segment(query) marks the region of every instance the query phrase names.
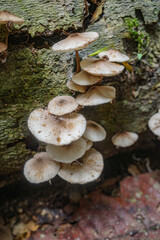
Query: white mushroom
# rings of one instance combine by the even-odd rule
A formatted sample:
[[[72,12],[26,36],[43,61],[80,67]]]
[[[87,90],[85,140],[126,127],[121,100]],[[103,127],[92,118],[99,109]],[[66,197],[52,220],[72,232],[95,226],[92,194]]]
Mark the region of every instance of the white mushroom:
[[[104,164],[103,162],[103,158],[101,154],[93,148],[92,148],[86,152],[84,156],[80,159],[80,163],[76,162],[74,162],[71,164],[62,164],[62,166],[58,174],[60,177],[67,181],[71,183],[76,183],[83,184],[96,180],[100,175],[103,169]]]
[[[53,48],[53,51],[61,52],[65,52],[75,50],[76,54],[77,68],[77,74],[80,70],[80,61],[79,57],[78,50],[82,49],[86,47],[91,43],[96,40],[99,36],[100,35],[96,32],[85,32],[83,33],[74,33],[69,35],[66,39],[62,40],[59,42],[53,45],[52,50]]]
[[[77,84],[80,85],[84,86],[91,85],[92,85],[100,81],[101,79],[101,77],[92,75],[84,71],[79,72],[78,74],[76,74],[72,77],[72,81]]]
[[[29,117],[28,122],[28,126],[33,135],[40,141],[50,144],[61,146],[62,145],[66,145],[80,138],[83,134],[86,128],[86,120],[83,115],[75,113],[66,115],[62,117],[58,117],[50,114],[47,110],[39,109],[37,109],[32,112]]]
[[[59,163],[54,161],[50,158],[46,152],[40,152],[42,153],[38,153],[31,159],[30,159],[25,163],[24,168],[24,175],[29,182],[34,183],[39,183],[43,182],[48,181],[57,175],[58,172],[60,168],[60,164]]]
[[[68,96],[58,96],[54,98],[49,102],[48,107],[48,111],[52,114],[57,115],[55,116],[59,116],[73,112],[78,106],[78,105],[74,97]]]
[[[90,88],[89,89],[85,94],[78,95],[76,99],[77,103],[82,106],[90,106],[102,104],[110,102],[115,98],[116,91],[114,87],[108,86],[94,86]]]
[[[123,54],[116,50],[112,49],[110,49],[110,50],[99,53],[98,56],[103,59],[105,59],[111,62],[125,62],[129,61],[129,57]]]
[[[80,62],[80,65],[82,69],[90,74],[98,76],[114,76],[121,73],[124,69],[124,66],[120,65],[121,64],[116,64],[103,59],[89,58],[87,58]]]
[[[83,136],[91,141],[95,142],[102,141],[106,138],[106,132],[104,128],[100,125],[93,121],[89,120],[88,122],[87,120],[87,126],[85,131],[83,135]]]
[[[74,82],[71,80],[67,81],[67,84],[66,84],[69,89],[75,91],[79,92],[84,93],[86,92],[88,87],[86,86],[79,85]]]
[[[115,146],[120,147],[128,147],[132,145],[137,141],[139,137],[138,134],[134,133],[135,132],[131,132],[123,131],[125,132],[121,132],[116,134],[112,137],[112,142]]]
[[[0,24],[5,24],[9,22],[11,22],[21,25],[24,21],[22,18],[18,17],[17,16],[13,14],[8,11],[1,11],[0,14]]]
[[[52,144],[47,145],[46,150],[49,156],[54,160],[60,162],[66,163],[70,163],[80,158],[84,155],[86,151],[87,145],[86,141],[85,141],[82,137],[77,140],[73,142],[68,145],[61,146],[51,145]]]
[[[160,111],[159,109],[158,113],[154,114],[149,120],[148,125],[150,129],[156,136],[160,137]]]

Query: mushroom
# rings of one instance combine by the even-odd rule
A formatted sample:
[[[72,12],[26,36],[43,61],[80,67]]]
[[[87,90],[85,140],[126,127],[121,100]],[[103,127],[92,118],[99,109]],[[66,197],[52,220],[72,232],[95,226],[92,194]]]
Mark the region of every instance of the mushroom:
[[[75,91],[79,92],[84,93],[86,92],[88,87],[86,86],[79,85],[75,83],[71,80],[70,80],[68,81],[67,82],[67,87],[72,90]]]
[[[86,151],[87,151],[93,146],[93,142],[83,136],[82,137],[86,142]]]
[[[93,148],[92,148],[86,152],[84,156],[80,159],[80,162],[74,162],[71,164],[62,164],[62,166],[58,174],[60,177],[67,181],[71,183],[76,183],[83,184],[96,180],[100,175],[103,169],[104,164],[103,162],[103,158],[101,154]]]
[[[62,117],[58,117],[51,114],[46,110],[41,109],[37,109],[32,112],[29,117],[28,122],[28,126],[33,135],[40,141],[50,144],[61,146],[59,145],[66,145],[80,138],[83,134],[86,128],[86,120],[83,115],[75,113],[66,115]]]
[[[87,126],[85,131],[83,135],[83,136],[89,140],[94,142],[103,141],[106,137],[106,132],[104,128],[100,125],[93,121],[89,120],[87,122]]]
[[[87,73],[88,72],[82,71],[80,72],[79,73],[74,75],[72,79],[73,82],[79,85],[85,86],[86,85],[92,85],[100,81],[101,79],[101,77],[92,75]]]
[[[12,236],[10,229],[8,227],[1,225],[0,226],[0,240],[12,240],[13,239]]]
[[[39,183],[43,182],[48,181],[57,175],[58,172],[60,168],[60,164],[58,162],[54,161],[50,158],[46,152],[42,152],[34,155],[34,157],[30,159],[25,163],[24,168],[24,175],[29,182],[38,184]]]
[[[108,86],[94,86],[90,88],[89,89],[85,94],[78,95],[76,99],[77,103],[82,106],[90,106],[102,104],[110,102],[115,98],[115,95],[116,91],[114,87]]]
[[[132,145],[137,141],[139,137],[138,134],[134,133],[135,132],[131,132],[123,131],[125,132],[120,132],[116,134],[112,137],[112,142],[115,146],[120,147],[128,147]]]
[[[82,69],[90,74],[98,76],[114,76],[119,74],[124,70],[124,66],[110,62],[104,59],[90,58],[86,58],[80,62],[80,65]]]
[[[22,18],[18,17],[17,16],[13,14],[8,11],[1,11],[0,14],[0,24],[7,24],[9,22],[13,22],[11,23],[22,25],[20,24],[24,23],[24,20]]]
[[[13,24],[18,24],[20,25],[25,21],[21,18],[20,18],[13,14],[8,11],[1,11],[0,14],[0,24],[6,24],[7,31],[5,39],[5,43],[7,47],[8,46],[8,42],[9,32],[11,31],[10,28],[12,25]],[[0,62],[4,63],[6,59],[7,55],[7,51],[6,50],[4,58],[5,60],[4,60]]]
[[[160,137],[160,111],[159,109],[158,113],[154,114],[150,119],[149,118],[148,125],[150,129],[156,136]]]
[[[84,155],[86,151],[87,145],[86,141],[85,141],[82,137],[77,140],[73,142],[68,145],[61,146],[51,145],[52,144],[47,145],[46,150],[46,151],[51,158],[56,161],[66,163],[70,163],[80,158]]]
[[[98,56],[103,59],[105,59],[111,62],[125,62],[129,61],[129,57],[123,54],[116,50],[112,49],[110,49],[110,50],[99,53]]]
[[[80,70],[80,61],[79,57],[78,50],[80,50],[86,47],[91,43],[96,40],[99,36],[100,35],[96,32],[85,32],[83,33],[74,33],[69,35],[66,39],[62,40],[59,42],[53,45],[52,50],[58,52],[65,52],[75,50],[76,54],[77,68],[77,74]]]
[[[7,51],[7,45],[5,43],[1,42],[0,43],[0,59],[1,63],[5,63],[6,59]]]
[[[78,106],[78,105],[74,97],[68,96],[58,96],[54,98],[49,102],[48,107],[48,111],[52,114],[57,115],[55,116],[60,116],[65,114],[73,112]]]

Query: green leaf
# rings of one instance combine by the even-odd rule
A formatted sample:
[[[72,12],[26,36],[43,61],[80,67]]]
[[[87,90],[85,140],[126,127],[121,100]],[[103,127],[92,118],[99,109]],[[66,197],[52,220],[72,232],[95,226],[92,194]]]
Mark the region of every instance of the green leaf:
[[[141,59],[143,55],[142,53],[138,53],[137,56],[138,60],[142,60]]]
[[[104,51],[106,51],[111,47],[104,47],[100,49],[95,52],[88,55],[88,57],[94,56],[99,54],[100,53]],[[113,46],[114,45],[110,46],[113,47]]]

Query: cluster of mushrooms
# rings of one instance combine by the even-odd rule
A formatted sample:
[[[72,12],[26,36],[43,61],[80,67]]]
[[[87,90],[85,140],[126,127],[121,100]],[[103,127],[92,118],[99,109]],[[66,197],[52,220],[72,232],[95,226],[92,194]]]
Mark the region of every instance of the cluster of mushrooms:
[[[63,179],[71,183],[77,183],[82,184],[96,180],[100,175],[103,169],[103,156],[96,150],[92,146],[94,142],[103,141],[106,137],[106,131],[101,125],[91,120],[87,121],[83,115],[78,113],[81,108],[87,106],[92,106],[112,102],[116,95],[116,89],[111,86],[100,86],[103,77],[114,76],[121,73],[124,69],[123,63],[129,61],[128,57],[115,50],[110,50],[100,53],[98,58],[86,58],[80,62],[78,50],[83,49],[98,38],[99,34],[95,32],[86,32],[84,33],[77,33],[71,34],[65,39],[53,45],[52,49],[57,52],[76,51],[77,71],[73,75],[72,79],[67,82],[68,88],[74,91],[82,93],[75,98],[70,96],[57,96],[50,101],[47,108],[34,110],[30,115],[28,121],[28,126],[33,135],[40,141],[46,143],[46,152],[37,153],[34,157],[26,162],[24,168],[24,174],[28,181],[34,183],[38,183],[50,180],[58,174]],[[121,132],[112,137],[112,142],[117,146],[126,147],[131,145],[138,139],[138,135],[136,133],[128,132]],[[121,64],[114,63],[116,62]]]
[[[0,61],[1,63],[5,63],[6,62],[7,54],[8,44],[8,40],[9,34],[13,25],[14,24],[18,24],[20,25],[25,22],[24,21],[22,18],[16,16],[8,11],[1,11],[0,14],[0,24],[5,24],[6,26],[6,33],[5,40],[4,42],[0,42]]]

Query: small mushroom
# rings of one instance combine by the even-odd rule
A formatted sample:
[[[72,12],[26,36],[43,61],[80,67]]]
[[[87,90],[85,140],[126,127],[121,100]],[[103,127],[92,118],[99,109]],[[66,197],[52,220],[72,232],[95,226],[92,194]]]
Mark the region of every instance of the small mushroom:
[[[67,81],[67,87],[71,90],[79,92],[84,93],[86,92],[88,87],[86,86],[79,85],[75,83],[71,80]]]
[[[86,47],[94,41],[99,37],[99,34],[96,32],[86,32],[82,33],[74,33],[69,35],[66,39],[62,40],[59,42],[53,45],[52,50],[58,52],[65,52],[75,50],[76,54],[77,68],[77,74],[80,70],[80,61],[79,57],[78,50],[82,49]]]
[[[28,126],[33,135],[40,141],[50,144],[61,146],[62,145],[66,145],[80,138],[83,134],[86,128],[86,120],[83,115],[75,113],[66,115],[62,117],[58,117],[51,114],[46,110],[41,109],[37,109],[32,112],[29,117],[28,122]]]
[[[121,132],[116,134],[112,137],[112,142],[115,146],[120,147],[128,147],[132,145],[137,141],[139,137],[138,134],[134,133],[135,132],[131,132],[123,131],[125,132]]]
[[[83,157],[81,158],[79,164],[78,162],[74,162],[71,164],[62,164],[62,166],[58,174],[60,177],[67,181],[71,183],[76,183],[83,184],[96,180],[100,175],[103,169],[104,164],[103,162],[103,158],[101,154],[93,148],[91,148],[91,149],[87,151]]]
[[[11,23],[22,25],[20,24],[24,23],[24,20],[22,18],[18,17],[17,16],[13,14],[8,11],[1,11],[0,14],[0,24],[7,24],[9,22],[13,22]]]
[[[79,72],[80,73],[74,75],[72,79],[73,82],[79,85],[86,86],[92,85],[100,81],[101,79],[101,77],[92,75],[87,73],[88,72],[83,71]]]
[[[73,112],[78,106],[78,105],[74,97],[68,96],[58,96],[54,98],[49,102],[48,107],[48,111],[52,114],[56,115],[57,116],[61,116],[65,114],[67,114]]]
[[[93,121],[89,120],[87,122],[87,126],[85,131],[83,135],[83,136],[89,140],[94,142],[103,141],[106,137],[106,132],[104,128],[100,125]]]
[[[93,146],[93,142],[83,136],[82,137],[86,142],[86,151],[87,151]]]
[[[76,99],[77,103],[82,106],[90,106],[102,104],[110,102],[115,98],[116,91],[114,87],[108,86],[94,86],[90,88],[89,89],[85,94],[78,95]]]
[[[158,113],[154,114],[150,119],[149,118],[148,125],[150,129],[156,136],[160,137],[160,111],[159,109]]]
[[[60,162],[66,163],[70,163],[80,158],[84,155],[86,151],[87,145],[86,141],[82,138],[79,138],[79,139],[73,142],[68,145],[61,146],[51,145],[52,144],[47,145],[46,150],[49,156],[54,160]]]
[[[97,76],[114,76],[119,74],[124,70],[124,66],[110,62],[104,59],[91,58],[87,58],[83,60],[80,63],[81,68],[88,73]]]
[[[110,50],[99,53],[98,56],[103,59],[105,59],[111,62],[125,62],[129,61],[129,57],[123,54],[116,50],[112,49],[110,49]]]
[[[8,227],[1,225],[0,226],[0,240],[12,240],[13,239],[12,236],[11,231]]]
[[[48,181],[56,176],[60,168],[60,164],[58,162],[54,161],[50,158],[46,152],[42,152],[34,155],[34,157],[30,159],[25,163],[24,168],[24,175],[29,182],[38,184],[39,183],[43,182]]]

